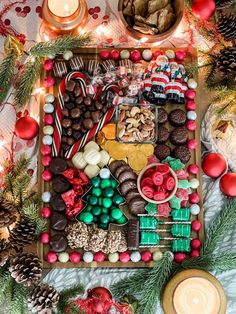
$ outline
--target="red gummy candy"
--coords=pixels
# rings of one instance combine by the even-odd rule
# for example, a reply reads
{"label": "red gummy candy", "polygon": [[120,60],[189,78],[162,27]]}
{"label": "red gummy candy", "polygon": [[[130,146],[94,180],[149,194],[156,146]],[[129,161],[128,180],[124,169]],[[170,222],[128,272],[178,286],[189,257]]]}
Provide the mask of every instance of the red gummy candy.
{"label": "red gummy candy", "polygon": [[176,197],[177,197],[182,201],[188,200],[189,198],[188,191],[187,189],[179,188],[178,188],[176,192]]}
{"label": "red gummy candy", "polygon": [[180,180],[188,179],[189,175],[184,169],[179,169],[181,170],[176,171],[177,178]]}
{"label": "red gummy candy", "polygon": [[153,186],[153,182],[151,178],[147,177],[147,178],[142,179],[141,183],[141,187],[148,186]]}
{"label": "red gummy candy", "polygon": [[62,194],[61,195],[61,196],[67,206],[73,206],[75,201],[75,197],[77,196],[77,192],[76,194],[75,190],[70,190]]}
{"label": "red gummy candy", "polygon": [[166,203],[159,204],[158,207],[158,215],[166,217],[168,217],[170,212],[171,212],[171,209],[169,205],[169,202],[164,202]]}
{"label": "red gummy candy", "polygon": [[163,184],[163,178],[164,180],[162,173],[158,172],[155,172],[154,174],[153,172],[152,179],[155,185],[159,186]]}
{"label": "red gummy candy", "polygon": [[155,199],[153,200],[159,201],[163,200],[167,197],[166,196],[164,192],[155,192],[153,198]]}
{"label": "red gummy candy", "polygon": [[147,177],[151,177],[155,171],[155,169],[151,168],[147,169],[144,173],[144,176]]}
{"label": "red gummy candy", "polygon": [[169,173],[170,172],[170,168],[168,164],[160,164],[162,165],[158,165],[156,168],[157,171],[164,175]]}
{"label": "red gummy candy", "polygon": [[181,208],[187,208],[189,204],[187,200],[183,200],[182,202],[181,200]]}
{"label": "red gummy candy", "polygon": [[142,193],[147,197],[149,198],[153,198],[154,192],[153,188],[149,186],[144,186],[142,189]]}
{"label": "red gummy candy", "polygon": [[175,185],[175,181],[173,177],[170,176],[164,179],[164,185],[168,191],[172,191],[174,189]]}
{"label": "red gummy candy", "polygon": [[166,193],[166,187],[163,185],[159,186],[157,186],[156,190],[157,192],[161,192]]}

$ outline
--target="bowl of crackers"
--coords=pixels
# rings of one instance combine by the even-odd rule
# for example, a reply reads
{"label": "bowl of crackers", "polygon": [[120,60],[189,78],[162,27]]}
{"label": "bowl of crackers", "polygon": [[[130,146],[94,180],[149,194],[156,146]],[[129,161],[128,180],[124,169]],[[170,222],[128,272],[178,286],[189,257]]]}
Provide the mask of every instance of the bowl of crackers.
{"label": "bowl of crackers", "polygon": [[130,36],[138,40],[140,40],[145,37],[145,42],[155,42],[162,41],[166,39],[172,35],[179,25],[183,18],[184,12],[184,0],[119,0],[118,7],[120,18]]}

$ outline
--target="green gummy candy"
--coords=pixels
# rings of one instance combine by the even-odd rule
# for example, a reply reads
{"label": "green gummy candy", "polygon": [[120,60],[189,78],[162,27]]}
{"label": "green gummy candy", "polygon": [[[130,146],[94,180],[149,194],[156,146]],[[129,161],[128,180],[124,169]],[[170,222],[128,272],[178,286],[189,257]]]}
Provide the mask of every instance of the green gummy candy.
{"label": "green gummy candy", "polygon": [[145,208],[149,214],[156,214],[157,212],[157,205],[153,203],[148,203],[145,207]]}
{"label": "green gummy candy", "polygon": [[172,240],[171,247],[172,247],[172,251],[175,252],[190,252],[191,248],[190,247],[190,241],[192,240],[188,239],[174,239],[176,240]]}
{"label": "green gummy candy", "polygon": [[93,206],[92,213],[92,214],[96,216],[100,215],[102,210],[101,209],[100,207],[96,206],[94,208]]}
{"label": "green gummy candy", "polygon": [[117,194],[115,195],[114,196],[112,200],[114,204],[119,205],[123,203],[124,201],[124,199],[121,195]]}
{"label": "green gummy candy", "polygon": [[176,209],[180,209],[181,207],[181,200],[175,196],[174,196],[169,200],[170,206],[171,208]]}
{"label": "green gummy candy", "polygon": [[110,220],[110,218],[108,214],[103,214],[100,216],[100,220],[102,224],[108,224]]}
{"label": "green gummy candy", "polygon": [[98,197],[102,195],[102,190],[100,188],[96,187],[92,188],[92,195]]}
{"label": "green gummy candy", "polygon": [[176,159],[171,161],[170,160],[169,164],[173,171],[177,171],[183,168],[184,168],[185,165],[178,159]]}
{"label": "green gummy candy", "polygon": [[103,198],[103,203],[102,201],[103,205],[102,203],[103,207],[108,208],[110,208],[112,205],[112,200],[109,198]]}
{"label": "green gummy candy", "polygon": [[114,209],[111,211],[111,215],[115,220],[119,220],[123,215],[122,211],[121,210],[117,208],[118,209]]}
{"label": "green gummy candy", "polygon": [[108,187],[103,190],[103,194],[105,197],[109,197],[109,198],[113,197],[114,193],[114,190],[110,187]]}
{"label": "green gummy candy", "polygon": [[140,229],[147,229],[154,230],[156,229],[158,225],[158,221],[155,217],[141,216],[139,218],[139,225]]}
{"label": "green gummy candy", "polygon": [[182,237],[189,238],[191,235],[191,226],[187,224],[176,224],[171,226],[171,232],[173,236],[178,237]]}
{"label": "green gummy candy", "polygon": [[109,179],[105,179],[101,181],[100,187],[103,189],[108,188],[106,187],[111,187],[111,180]]}
{"label": "green gummy candy", "polygon": [[178,188],[180,188],[187,189],[191,187],[191,185],[188,180],[178,180]]}
{"label": "green gummy candy", "polygon": [[127,219],[123,214],[122,217],[116,221],[118,224],[125,224],[127,221]]}
{"label": "green gummy candy", "polygon": [[173,161],[176,159],[170,156],[167,157],[161,162],[166,163],[170,163],[168,162]]}
{"label": "green gummy candy", "polygon": [[93,222],[93,215],[89,212],[85,212],[83,217],[83,221],[85,224],[89,224]]}
{"label": "green gummy candy", "polygon": [[188,221],[190,220],[190,216],[191,212],[190,208],[181,208],[183,209],[179,208],[181,209],[173,209],[171,212],[173,222],[174,221]]}
{"label": "green gummy candy", "polygon": [[99,187],[101,182],[101,179],[99,177],[95,177],[90,180],[92,181],[90,181],[92,186],[95,187]]}
{"label": "green gummy candy", "polygon": [[98,198],[95,196],[90,196],[89,200],[89,204],[92,205],[97,205],[98,203]]}
{"label": "green gummy candy", "polygon": [[118,182],[116,180],[112,179],[110,181],[111,183],[111,187],[114,189],[116,189],[118,185]]}

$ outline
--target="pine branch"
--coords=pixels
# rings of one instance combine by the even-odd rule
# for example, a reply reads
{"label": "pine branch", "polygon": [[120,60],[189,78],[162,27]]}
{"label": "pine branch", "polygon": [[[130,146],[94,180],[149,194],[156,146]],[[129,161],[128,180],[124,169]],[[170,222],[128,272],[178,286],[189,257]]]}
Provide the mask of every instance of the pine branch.
{"label": "pine branch", "polygon": [[71,288],[64,290],[59,294],[59,298],[58,307],[59,314],[64,314],[66,309],[68,305],[68,301],[80,295],[84,292],[84,288],[81,284],[77,284],[79,285],[76,285]]}
{"label": "pine branch", "polygon": [[27,309],[27,305],[28,291],[25,287],[21,285],[14,282],[13,289],[13,294],[11,303],[9,309],[9,314],[24,314],[28,313]]}
{"label": "pine branch", "polygon": [[15,62],[16,64],[17,57],[16,53],[13,51],[5,57],[2,62],[0,66],[0,103],[2,103],[5,99],[10,88],[12,79],[14,74]]}
{"label": "pine branch", "polygon": [[58,54],[62,54],[67,50],[71,50],[76,49],[87,44],[91,41],[91,38],[90,33],[86,33],[81,35],[73,36],[60,36],[55,39],[50,41],[37,43],[30,51],[31,55],[38,57],[46,57],[50,54],[56,55]]}
{"label": "pine branch", "polygon": [[28,61],[26,62],[23,70],[18,79],[15,97],[15,101],[17,105],[20,108],[24,106],[26,104],[30,97],[33,89],[40,75],[42,62],[42,58],[39,57],[35,57],[35,61],[32,57],[29,57]]}
{"label": "pine branch", "polygon": [[137,314],[150,314],[155,313],[156,305],[157,307],[157,302],[160,298],[163,289],[168,281],[172,271],[172,255],[170,252],[166,252],[163,257],[161,261],[159,261],[153,269],[151,269],[148,279],[143,283],[143,288],[141,293],[141,297],[139,303],[140,304],[138,308]]}
{"label": "pine branch", "polygon": [[231,228],[236,225],[236,199],[231,199],[233,200],[228,201],[217,216],[216,217],[211,223],[206,233],[206,238],[201,250],[201,255],[207,255],[212,254],[217,247],[221,244],[225,236],[230,229]]}

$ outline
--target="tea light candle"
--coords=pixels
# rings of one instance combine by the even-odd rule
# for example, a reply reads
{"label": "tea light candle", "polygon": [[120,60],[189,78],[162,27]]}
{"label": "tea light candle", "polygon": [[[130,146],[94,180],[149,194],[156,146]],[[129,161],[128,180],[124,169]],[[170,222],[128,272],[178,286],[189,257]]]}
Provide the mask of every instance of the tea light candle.
{"label": "tea light candle", "polygon": [[75,13],[79,6],[79,0],[48,0],[48,7],[51,12],[52,13],[57,16],[60,17],[67,17],[72,15]]}

